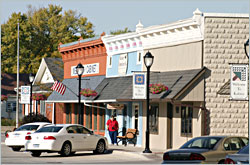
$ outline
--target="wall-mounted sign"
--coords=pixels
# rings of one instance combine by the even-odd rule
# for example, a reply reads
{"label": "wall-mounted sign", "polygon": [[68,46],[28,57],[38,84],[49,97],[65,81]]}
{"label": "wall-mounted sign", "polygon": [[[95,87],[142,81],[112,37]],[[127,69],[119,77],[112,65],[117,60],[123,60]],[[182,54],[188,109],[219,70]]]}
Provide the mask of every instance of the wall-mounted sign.
{"label": "wall-mounted sign", "polygon": [[146,73],[141,73],[141,72],[139,73],[134,73],[133,76],[133,99],[146,99]]}
{"label": "wall-mounted sign", "polygon": [[125,76],[127,71],[127,67],[128,59],[127,54],[121,54],[119,57],[118,72],[119,75],[121,76]]}
{"label": "wall-mounted sign", "polygon": [[234,100],[247,100],[248,98],[248,66],[244,64],[234,64],[232,65],[231,66],[230,86],[230,98]]}
{"label": "wall-mounted sign", "polygon": [[21,104],[29,104],[30,102],[30,86],[21,86]]}
{"label": "wall-mounted sign", "polygon": [[[99,72],[99,63],[92,63],[94,64],[89,64],[83,65],[84,67],[84,71],[83,75],[94,74],[98,74]],[[78,76],[76,70],[76,66],[71,66],[71,76]]]}
{"label": "wall-mounted sign", "polygon": [[110,103],[112,104],[107,104],[107,109],[114,110],[115,109],[119,110],[123,110],[124,108],[124,104]]}

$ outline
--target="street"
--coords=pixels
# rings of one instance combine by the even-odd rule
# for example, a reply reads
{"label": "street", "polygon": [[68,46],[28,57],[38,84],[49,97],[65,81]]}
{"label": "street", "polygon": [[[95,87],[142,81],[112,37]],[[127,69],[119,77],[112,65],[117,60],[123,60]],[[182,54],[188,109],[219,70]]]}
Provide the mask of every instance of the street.
{"label": "street", "polygon": [[1,139],[2,138],[1,142],[2,164],[160,164],[162,161],[162,157],[159,155],[154,154],[148,155],[144,155],[140,152],[130,152],[125,150],[119,149],[122,147],[116,148],[118,146],[112,146],[110,150],[108,150],[106,154],[100,155],[94,155],[91,151],[89,152],[78,152],[74,155],[69,157],[62,157],[57,153],[42,153],[41,157],[35,158],[37,157],[32,157],[30,153],[29,152],[25,152],[23,149],[19,152],[15,152],[10,148],[5,145],[4,142],[5,137],[4,137],[2,133]]}

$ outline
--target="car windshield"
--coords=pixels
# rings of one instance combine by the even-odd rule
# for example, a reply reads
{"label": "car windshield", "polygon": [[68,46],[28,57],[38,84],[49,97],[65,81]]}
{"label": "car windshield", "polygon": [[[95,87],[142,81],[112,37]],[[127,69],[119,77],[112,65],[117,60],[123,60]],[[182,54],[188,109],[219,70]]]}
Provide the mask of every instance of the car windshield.
{"label": "car windshield", "polygon": [[58,132],[64,127],[58,126],[47,126],[49,127],[44,127],[36,131],[35,133],[48,132]]}
{"label": "car windshield", "polygon": [[238,154],[249,154],[249,145],[246,146],[239,151]]}
{"label": "car windshield", "polygon": [[204,149],[213,149],[214,147],[218,142],[221,138],[222,137],[197,137],[199,138],[195,138],[190,140],[184,144],[181,148],[181,149],[185,148],[189,148]]}
{"label": "car windshield", "polygon": [[39,126],[40,125],[24,125],[20,127],[15,130],[16,131],[36,131]]}

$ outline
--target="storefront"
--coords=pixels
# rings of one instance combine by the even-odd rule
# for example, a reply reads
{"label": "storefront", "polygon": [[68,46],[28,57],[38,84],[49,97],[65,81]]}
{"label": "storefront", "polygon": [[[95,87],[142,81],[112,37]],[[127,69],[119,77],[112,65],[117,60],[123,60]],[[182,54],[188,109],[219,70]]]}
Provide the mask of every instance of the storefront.
{"label": "storefront", "polygon": [[[76,67],[80,62],[84,67],[84,72],[81,79],[81,89],[89,89],[93,90],[102,82],[105,77],[106,71],[106,50],[104,45],[99,35],[99,37],[88,39],[79,39],[79,41],[59,45],[59,52],[61,53],[64,64],[64,79],[62,82],[66,87],[66,92],[62,95],[55,91],[51,94],[46,102],[46,111],[49,116],[51,116],[53,123],[79,123],[79,108],[78,99],[79,93],[78,89],[79,81],[78,76],[76,72]],[[81,95],[81,106],[83,113],[83,125],[92,130],[97,134],[104,135],[105,125],[105,105],[101,103],[92,103],[88,101],[89,97]]]}

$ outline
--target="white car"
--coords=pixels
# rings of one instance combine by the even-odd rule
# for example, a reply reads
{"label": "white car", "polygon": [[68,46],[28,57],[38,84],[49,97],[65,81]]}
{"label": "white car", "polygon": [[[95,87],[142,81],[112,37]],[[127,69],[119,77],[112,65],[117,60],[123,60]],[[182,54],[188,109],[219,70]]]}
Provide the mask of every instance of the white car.
{"label": "white car", "polygon": [[25,124],[21,126],[14,131],[12,132],[8,132],[6,135],[5,143],[8,147],[12,148],[13,151],[20,151],[21,148],[24,148],[25,142],[26,144],[25,136],[32,133],[41,128],[47,125],[49,125],[52,123],[44,122],[35,122],[31,123]]}
{"label": "white car", "polygon": [[77,151],[93,151],[94,153],[101,154],[105,152],[108,147],[108,143],[106,138],[100,135],[96,135],[91,131],[81,125],[75,124],[57,124],[55,125],[46,126],[38,130],[34,133],[26,136],[25,139],[26,139],[25,150],[31,152],[32,157],[39,157],[42,152],[57,152],[63,156],[68,156],[75,153]]}

